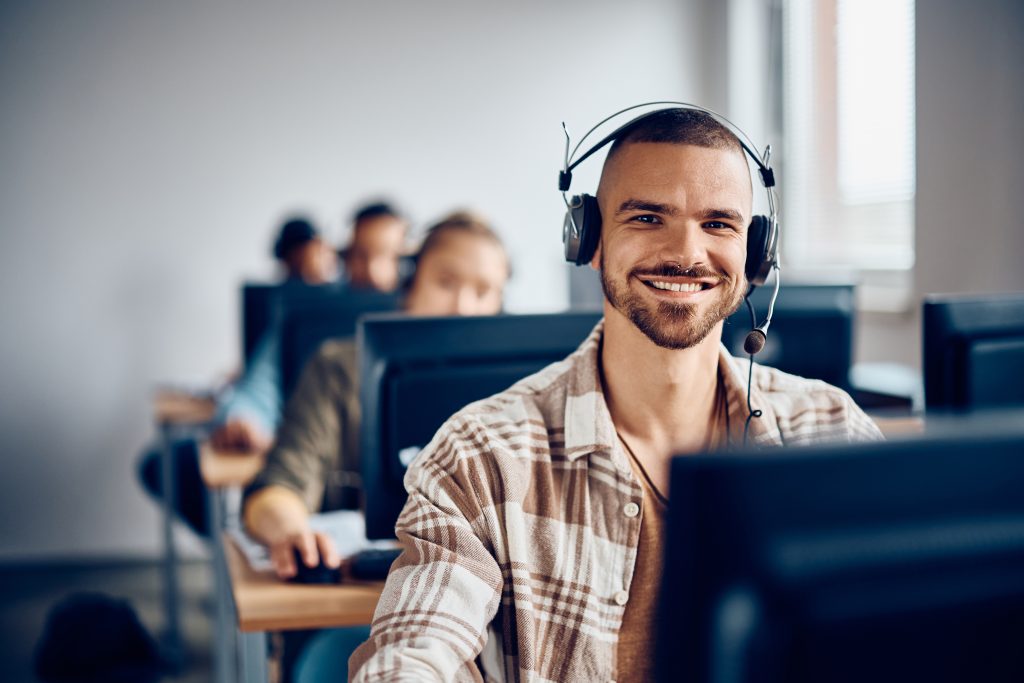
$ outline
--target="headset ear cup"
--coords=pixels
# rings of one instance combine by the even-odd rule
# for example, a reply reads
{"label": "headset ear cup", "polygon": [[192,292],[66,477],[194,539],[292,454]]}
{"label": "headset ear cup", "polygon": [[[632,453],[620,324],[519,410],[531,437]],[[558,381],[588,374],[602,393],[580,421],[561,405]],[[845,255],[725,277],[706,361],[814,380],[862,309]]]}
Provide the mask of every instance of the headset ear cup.
{"label": "headset ear cup", "polygon": [[581,223],[576,222],[581,218],[578,211],[582,205],[582,198],[574,195],[568,203],[568,207],[564,219],[562,236],[565,260],[571,263],[576,263],[577,257],[579,253],[581,232]]}
{"label": "headset ear cup", "polygon": [[601,220],[600,213],[596,199],[589,195],[583,194],[573,196],[569,203],[569,209],[566,214],[563,229],[563,241],[566,261],[578,265],[588,264],[593,258],[600,235]]}
{"label": "headset ear cup", "polygon": [[582,194],[583,202],[582,232],[580,238],[580,249],[576,261],[577,265],[588,265],[593,259],[599,243],[602,224],[602,219],[598,203],[594,196]]}
{"label": "headset ear cup", "polygon": [[745,265],[745,274],[749,283],[756,286],[764,284],[774,261],[774,255],[769,252],[772,243],[771,234],[771,222],[769,218],[763,215],[754,215],[748,229],[747,246],[747,253]]}

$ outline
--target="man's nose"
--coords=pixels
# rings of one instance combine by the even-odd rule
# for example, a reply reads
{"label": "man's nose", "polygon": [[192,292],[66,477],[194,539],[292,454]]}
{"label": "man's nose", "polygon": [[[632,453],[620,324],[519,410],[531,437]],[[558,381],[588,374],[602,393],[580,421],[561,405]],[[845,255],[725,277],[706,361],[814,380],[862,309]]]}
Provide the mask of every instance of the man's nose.
{"label": "man's nose", "polygon": [[698,222],[678,226],[670,230],[664,231],[662,241],[659,245],[659,257],[664,261],[674,262],[685,268],[690,266],[707,262],[707,249],[708,237]]}

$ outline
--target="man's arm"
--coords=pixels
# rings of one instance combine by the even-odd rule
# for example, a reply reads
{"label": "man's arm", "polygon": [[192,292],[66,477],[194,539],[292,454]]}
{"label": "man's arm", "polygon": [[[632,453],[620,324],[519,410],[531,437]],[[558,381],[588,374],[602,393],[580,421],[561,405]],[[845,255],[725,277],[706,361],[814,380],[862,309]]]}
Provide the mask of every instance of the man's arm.
{"label": "man's arm", "polygon": [[295,574],[293,549],[299,549],[307,566],[315,566],[322,555],[328,566],[337,566],[339,559],[330,537],[309,530],[308,515],[320,508],[327,476],[338,459],[344,421],[339,411],[343,409],[343,393],[353,390],[350,379],[322,348],[306,366],[288,406],[274,446],[268,454],[265,466],[247,490],[243,510],[243,518],[247,529],[257,538],[267,544],[278,575],[285,579]]}
{"label": "man's arm", "polygon": [[309,567],[316,567],[322,558],[327,566],[334,568],[340,566],[340,558],[329,536],[323,533],[311,531],[309,524],[309,514],[302,500],[293,490],[280,486],[271,485],[259,490],[245,500],[244,521],[246,528],[259,540],[268,546],[275,571],[280,578],[290,578],[297,573],[293,549],[299,550],[304,564]]}
{"label": "man's arm", "polygon": [[211,436],[211,441],[218,449],[248,451],[269,449],[274,433],[280,421],[283,401],[280,374],[280,329],[272,326],[261,337],[251,357],[245,372],[219,407],[215,421],[216,427]]}
{"label": "man's arm", "polygon": [[393,566],[375,613],[370,639],[355,652],[349,662],[350,680],[482,681],[475,662],[486,641],[486,630],[497,611],[503,583],[501,570],[474,522],[479,522],[483,511],[477,493],[487,496],[486,486],[470,486],[467,465],[470,460],[489,456],[483,430],[469,427],[457,417],[448,422],[408,470],[405,482],[410,495],[395,528],[404,550]]}

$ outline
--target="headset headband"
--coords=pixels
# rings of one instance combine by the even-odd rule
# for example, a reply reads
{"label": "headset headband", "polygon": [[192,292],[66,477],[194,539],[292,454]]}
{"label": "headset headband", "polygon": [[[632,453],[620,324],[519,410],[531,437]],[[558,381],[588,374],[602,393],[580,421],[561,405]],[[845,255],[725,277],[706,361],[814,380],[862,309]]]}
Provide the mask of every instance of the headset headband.
{"label": "headset headband", "polygon": [[[771,152],[771,145],[766,146],[764,153],[760,156],[749,137],[739,128],[725,117],[709,109],[688,103],[673,101],[652,101],[631,106],[620,110],[606,117],[590,129],[577,143],[570,154],[570,139],[564,123],[562,125],[566,135],[566,149],[563,169],[559,174],[559,191],[567,192],[571,184],[573,169],[604,147],[618,138],[621,133],[640,120],[659,111],[665,111],[675,108],[697,111],[710,115],[729,130],[736,138],[742,148],[757,166],[764,187],[771,188],[775,185],[774,172],[768,164]],[[572,160],[586,139],[601,126],[610,120],[624,113],[640,108],[656,105],[676,105],[642,114],[619,126],[576,159]]]}

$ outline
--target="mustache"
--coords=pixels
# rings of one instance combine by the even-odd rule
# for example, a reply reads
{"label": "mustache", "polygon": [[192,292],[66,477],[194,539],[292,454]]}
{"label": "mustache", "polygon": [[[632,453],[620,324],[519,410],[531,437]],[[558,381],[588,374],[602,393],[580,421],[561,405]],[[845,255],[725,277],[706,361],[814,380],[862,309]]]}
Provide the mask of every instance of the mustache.
{"label": "mustache", "polygon": [[723,281],[727,279],[725,275],[706,266],[697,264],[685,267],[677,263],[663,262],[651,267],[636,267],[629,274],[641,279],[655,277],[684,277],[698,279],[709,279]]}

